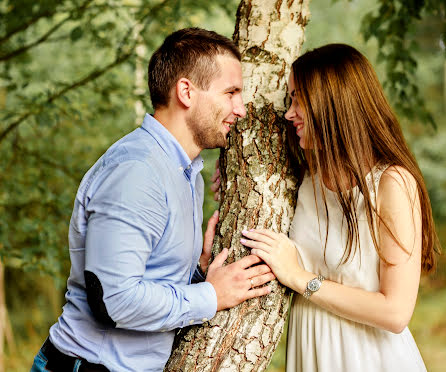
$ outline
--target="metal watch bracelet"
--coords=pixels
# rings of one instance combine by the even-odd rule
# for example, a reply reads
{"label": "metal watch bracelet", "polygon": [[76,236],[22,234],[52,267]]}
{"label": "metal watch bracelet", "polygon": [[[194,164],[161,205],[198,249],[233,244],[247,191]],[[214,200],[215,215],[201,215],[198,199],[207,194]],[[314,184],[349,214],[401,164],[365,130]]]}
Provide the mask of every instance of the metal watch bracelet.
{"label": "metal watch bracelet", "polygon": [[302,294],[304,298],[309,299],[312,294],[320,289],[322,283],[325,279],[325,277],[319,274],[319,275],[308,282],[305,290]]}

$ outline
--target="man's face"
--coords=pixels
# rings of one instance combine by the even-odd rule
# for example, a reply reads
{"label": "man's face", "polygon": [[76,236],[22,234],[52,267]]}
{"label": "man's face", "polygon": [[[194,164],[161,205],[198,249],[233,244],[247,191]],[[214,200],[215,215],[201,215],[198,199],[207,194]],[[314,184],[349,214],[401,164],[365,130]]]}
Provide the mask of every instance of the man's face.
{"label": "man's face", "polygon": [[237,118],[242,118],[246,116],[246,112],[242,98],[242,88],[243,86],[241,64],[236,58],[226,55],[217,55],[216,60],[220,68],[220,74],[213,79],[208,90],[198,90],[198,98],[195,105],[188,116],[186,122],[193,135],[194,141],[201,149],[209,148],[226,147],[227,135]]}

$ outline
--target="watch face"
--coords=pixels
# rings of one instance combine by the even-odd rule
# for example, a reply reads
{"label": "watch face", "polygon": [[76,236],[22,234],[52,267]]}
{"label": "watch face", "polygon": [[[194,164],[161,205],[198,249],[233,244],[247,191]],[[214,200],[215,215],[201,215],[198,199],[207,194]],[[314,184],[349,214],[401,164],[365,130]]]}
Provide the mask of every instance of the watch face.
{"label": "watch face", "polygon": [[312,291],[313,292],[317,291],[321,286],[321,281],[319,279],[315,278],[310,281],[309,281],[308,285],[308,289]]}

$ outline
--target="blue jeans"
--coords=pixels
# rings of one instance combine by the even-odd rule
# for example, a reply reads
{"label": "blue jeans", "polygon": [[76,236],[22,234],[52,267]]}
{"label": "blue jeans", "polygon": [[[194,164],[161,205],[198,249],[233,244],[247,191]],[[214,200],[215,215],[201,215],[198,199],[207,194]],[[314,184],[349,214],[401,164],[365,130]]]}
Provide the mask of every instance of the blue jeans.
{"label": "blue jeans", "polygon": [[[34,357],[34,362],[31,368],[30,372],[43,372],[47,371],[46,366],[48,361],[46,357],[43,353],[41,349],[39,351],[35,358]],[[81,360],[79,358],[75,363],[72,372],[78,372],[79,368],[81,364]],[[66,371],[69,372],[71,371]]]}

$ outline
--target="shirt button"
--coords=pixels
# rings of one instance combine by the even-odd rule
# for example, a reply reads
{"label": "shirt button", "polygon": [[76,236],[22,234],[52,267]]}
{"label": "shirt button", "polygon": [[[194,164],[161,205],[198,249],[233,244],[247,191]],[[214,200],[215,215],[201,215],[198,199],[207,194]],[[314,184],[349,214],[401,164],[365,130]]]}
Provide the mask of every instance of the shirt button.
{"label": "shirt button", "polygon": [[202,322],[207,322],[208,320],[206,317],[202,319]]}
{"label": "shirt button", "polygon": [[190,320],[189,323],[191,326],[194,322],[194,320]]}

